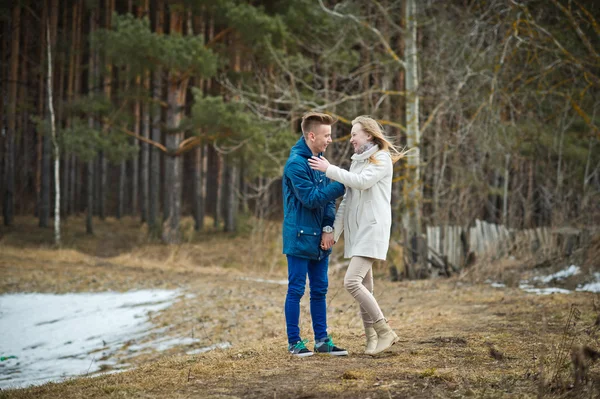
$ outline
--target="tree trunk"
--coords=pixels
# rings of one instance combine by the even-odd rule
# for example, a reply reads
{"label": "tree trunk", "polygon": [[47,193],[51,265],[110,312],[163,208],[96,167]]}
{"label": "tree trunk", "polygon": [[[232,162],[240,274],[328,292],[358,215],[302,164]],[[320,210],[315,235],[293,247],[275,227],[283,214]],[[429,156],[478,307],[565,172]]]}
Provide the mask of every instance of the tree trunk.
{"label": "tree trunk", "polygon": [[[57,126],[61,127],[64,115],[64,103],[65,98],[64,93],[66,72],[65,61],[65,57],[55,57],[56,68],[53,68],[53,71],[56,70],[57,79],[52,79],[58,83],[57,87],[53,88],[57,105],[55,112],[55,119]],[[60,41],[57,43],[66,43],[67,39],[67,33],[68,15],[69,7],[63,7],[62,12],[62,28]],[[59,52],[53,47],[54,55]],[[58,40],[57,36],[56,40]]]}
{"label": "tree trunk", "polygon": [[566,125],[564,119],[561,123],[561,128],[558,146],[558,155],[556,173],[555,195],[553,199],[551,213],[552,211],[552,226],[559,226],[563,224],[566,216],[563,199],[563,177],[564,173],[563,168],[563,159],[564,137],[565,130],[569,127]]}
{"label": "tree trunk", "polygon": [[60,198],[60,155],[58,143],[56,135],[56,125],[53,101],[53,82],[52,51],[49,26],[47,26],[47,39],[48,43],[47,50],[47,64],[48,70],[47,81],[48,99],[50,120],[51,134],[54,152],[54,166],[55,188],[55,244],[59,247],[61,243],[60,222],[60,207],[61,203]]}
{"label": "tree trunk", "polygon": [[[44,137],[41,130],[37,130],[36,153],[36,174],[35,178],[36,198],[36,216],[39,217],[39,226],[42,227],[47,226],[47,216],[45,224],[42,215],[42,179],[44,163],[43,156],[43,143]],[[46,41],[45,36],[48,12],[47,1],[43,0],[41,25],[39,42],[40,44],[40,64],[44,64],[46,49]],[[45,73],[40,71],[38,83],[38,114],[41,120],[45,117]]]}
{"label": "tree trunk", "polygon": [[47,131],[42,138],[42,159],[41,182],[41,191],[39,217],[39,227],[49,227],[50,205],[50,169],[51,165],[50,158],[50,136]]}
{"label": "tree trunk", "polygon": [[20,25],[21,8],[20,4],[16,3],[13,6],[11,17],[12,32],[11,37],[11,53],[9,77],[8,123],[7,135],[5,141],[5,161],[4,172],[5,176],[4,193],[4,205],[3,209],[4,223],[7,226],[12,226],[14,221],[14,204],[15,182],[15,149],[16,121],[17,115],[16,111],[17,97],[17,86],[19,61]]}
{"label": "tree trunk", "polygon": [[71,154],[70,159],[70,179],[69,177],[70,184],[69,191],[68,189],[69,195],[68,205],[69,204],[67,211],[70,214],[78,214],[78,209],[76,205],[77,195],[77,190],[79,189],[79,185],[77,183],[77,176],[78,162],[76,156]]}
{"label": "tree trunk", "polygon": [[[150,149],[150,167],[149,184],[148,207],[148,214],[147,219],[149,228],[155,235],[158,225],[159,202],[160,198],[161,154],[157,148],[153,146]],[[161,131],[160,127],[161,117],[161,108],[159,104],[162,96],[162,71],[160,68],[153,72],[153,101],[151,138],[154,142],[161,143]]]}
{"label": "tree trunk", "polygon": [[[50,134],[47,133],[43,135],[42,150],[41,190],[39,227],[49,227],[50,205],[50,196],[51,148],[51,139]],[[56,36],[58,20],[58,10],[59,12],[58,0],[52,0],[50,8],[50,37],[51,43],[47,44],[53,48],[55,48],[56,42]]]}
{"label": "tree trunk", "polygon": [[[139,181],[139,144],[138,139],[134,138],[133,140],[133,144],[135,148],[135,154],[131,162],[132,163],[131,176],[131,211],[133,216],[137,215],[138,211],[139,191],[138,193]],[[134,131],[136,135],[140,136],[141,130],[141,124],[140,111],[141,107],[139,98],[137,98],[134,104]],[[140,87],[141,79],[139,73],[135,78],[135,82],[136,98]]]}
{"label": "tree trunk", "polygon": [[441,134],[443,130],[442,117],[441,113],[437,114],[436,119],[435,134],[433,144],[434,158],[433,162],[432,191],[432,204],[431,223],[435,225],[439,224],[440,220],[439,216],[440,200],[441,182],[443,181],[442,168],[441,166],[442,162],[442,151],[445,155],[445,150],[441,147],[445,144],[441,142]]}
{"label": "tree trunk", "polygon": [[[101,220],[104,220],[106,216],[107,180],[108,167],[106,153],[100,152],[99,163],[99,191],[98,204],[99,216]],[[104,95],[105,95],[107,101],[110,102],[112,93],[112,61],[107,57],[104,61],[103,82]],[[115,5],[115,0],[106,0],[106,7],[104,11],[105,15],[104,22],[105,29],[111,29],[111,20]],[[109,125],[105,123],[102,129],[104,135],[108,134]]]}
{"label": "tree trunk", "polygon": [[[487,219],[490,223],[498,224],[498,214],[497,201],[498,197],[497,192],[500,182],[500,173],[498,167],[495,166],[495,161],[491,160],[489,162],[492,169],[491,174],[492,175],[488,177],[488,186],[487,190],[488,192],[485,198],[486,203]],[[492,182],[489,182],[490,178]]]}
{"label": "tree trunk", "polygon": [[241,204],[240,205],[240,209],[243,214],[247,214],[249,212],[248,197],[248,186],[246,182],[246,158],[243,154],[240,160],[239,180],[238,184],[239,188]]}
{"label": "tree trunk", "polygon": [[[2,38],[0,38],[2,47],[2,52],[0,55],[0,80],[4,81],[8,81],[8,71],[9,67],[7,64],[6,56],[9,52],[10,34],[11,28],[10,23],[4,23],[2,26]],[[0,197],[2,197],[2,206],[4,211],[4,188],[6,177],[4,172],[6,164],[5,147],[6,134],[0,134],[0,152],[3,156],[2,160],[0,160]],[[6,93],[6,86],[2,86],[0,89],[0,114],[7,115],[7,112],[5,100],[8,100]],[[7,131],[7,126],[5,123],[6,118],[0,118],[0,132],[4,132]]]}
{"label": "tree trunk", "polygon": [[[205,145],[203,144],[194,149],[193,168],[193,182],[192,205],[194,221],[194,231],[201,231],[204,227],[204,218],[205,214],[204,209],[204,176],[203,165],[205,157],[203,153]],[[195,30],[199,35],[204,35],[205,31],[205,20],[203,17],[203,12],[199,15],[193,16],[191,10],[188,13],[188,35],[193,35]],[[204,79],[198,79],[197,86],[202,92],[204,89]],[[192,86],[194,83],[192,80]]]}
{"label": "tree trunk", "polygon": [[[163,224],[163,240],[167,243],[178,243],[181,239],[179,228],[181,209],[182,165],[182,158],[174,155],[184,135],[178,131],[182,117],[182,111],[185,100],[188,78],[183,78],[179,72],[174,71],[170,71],[168,82],[168,90],[167,141],[166,146],[169,153],[166,164],[165,189],[167,195],[166,199],[168,202],[168,210],[167,217]],[[183,31],[184,14],[181,9],[177,8],[171,9],[170,24],[170,35],[181,35]]]}
{"label": "tree trunk", "polygon": [[[138,192],[139,182],[139,144],[138,140],[134,138],[133,141],[133,145],[135,148],[135,154],[131,162],[131,213],[134,217],[138,212],[139,190]],[[134,131],[139,137],[140,133],[140,121],[139,102],[137,99],[134,108]],[[139,82],[136,78],[136,87],[139,87]]]}
{"label": "tree trunk", "polygon": [[[77,42],[78,41],[77,36],[79,16],[79,3],[75,2],[73,9],[71,34],[73,38],[69,54],[69,61],[67,77],[67,87],[66,98],[68,103],[73,103],[75,80],[75,52],[78,51]],[[73,156],[64,154],[65,164],[63,179],[64,190],[62,190],[64,201],[63,215],[67,216],[72,211],[73,207],[72,201],[73,197],[72,191],[74,187],[73,182],[74,177],[75,161]],[[72,115],[66,115],[65,125],[67,129],[71,127],[72,123]]]}
{"label": "tree trunk", "polygon": [[217,151],[215,149],[215,152],[217,167],[215,171],[216,175],[216,184],[215,191],[216,191],[215,200],[214,223],[214,227],[217,228],[222,217],[222,209],[223,187],[223,172],[224,164],[222,155]]}
{"label": "tree trunk", "polygon": [[[94,210],[94,159],[88,160],[87,171],[87,206],[86,229],[87,234],[93,234],[93,220],[92,218]],[[96,89],[97,79],[97,72],[96,51],[93,47],[92,42],[90,42],[89,64],[88,71],[88,86],[89,96],[92,97]],[[96,9],[92,9],[90,13],[90,35],[92,35],[96,27]],[[88,119],[88,127],[92,129],[95,128],[94,118],[91,114]]]}
{"label": "tree trunk", "polygon": [[[141,207],[141,219],[142,223],[147,222],[148,214],[149,177],[149,145],[146,143],[141,143],[141,199],[140,203]],[[150,118],[149,105],[147,101],[144,101],[142,108],[142,136],[145,138],[150,139]],[[149,71],[144,71],[143,85],[144,91],[144,98],[148,96],[150,80],[149,77]]]}
{"label": "tree trunk", "polygon": [[[86,179],[87,183],[87,201],[86,224],[86,234],[94,234],[93,224],[94,188],[94,160],[89,160],[87,163],[87,175]],[[93,120],[92,122],[89,127],[93,127]]]}
{"label": "tree trunk", "polygon": [[[384,90],[392,90],[392,79],[393,75],[390,63],[384,63],[381,75],[381,88]],[[381,114],[383,119],[387,121],[391,120],[391,98],[387,96],[383,98],[381,105]],[[381,32],[386,42],[390,43],[390,28],[388,19],[384,17],[381,22]],[[388,125],[384,127],[385,131],[388,136],[393,137],[397,135],[394,127]],[[382,0],[381,5],[386,8],[388,7],[388,0]]]}
{"label": "tree trunk", "polygon": [[98,215],[101,220],[105,220],[106,212],[107,181],[107,170],[108,168],[106,156],[103,150],[99,154],[98,166],[99,168],[97,172],[98,176]]}
{"label": "tree trunk", "polygon": [[[238,169],[233,156],[229,156],[225,163],[224,168],[225,175],[222,181],[222,187],[225,191],[223,196],[226,201],[223,201],[224,209],[224,230],[227,232],[231,232],[236,231],[236,223],[238,207],[237,194],[236,192]],[[234,51],[232,60],[233,64],[233,70],[236,74],[241,72],[241,39],[238,34],[234,34],[232,37]],[[327,85],[329,78],[325,78],[325,84]],[[241,88],[240,84],[238,82],[238,88]],[[327,89],[326,87],[325,92],[327,97]]]}
{"label": "tree trunk", "polygon": [[[150,149],[150,167],[149,184],[148,207],[148,213],[147,218],[149,230],[152,235],[157,235],[159,226],[158,219],[160,195],[160,165],[161,159],[159,150],[153,146]],[[151,132],[152,140],[158,143],[161,143],[161,132],[160,128],[161,112],[160,101],[162,97],[162,70],[158,67],[153,73],[153,83],[152,96],[153,100],[152,115],[152,125]],[[156,0],[156,11],[155,34],[162,35],[165,22],[164,17],[164,4],[163,0]]]}
{"label": "tree trunk", "polygon": [[504,178],[503,199],[503,203],[502,222],[507,228],[509,227],[508,210],[508,195],[509,181],[510,153],[505,154],[505,169]]}
{"label": "tree trunk", "polygon": [[[76,7],[78,9],[74,33],[74,63],[73,86],[73,100],[78,97],[81,89],[81,70],[82,36],[84,16],[84,9],[81,0],[76,0]],[[72,154],[71,159],[71,189],[69,190],[70,198],[69,202],[70,206],[69,212],[78,213],[80,209],[78,205],[81,203],[81,196],[82,184],[80,184],[80,172],[79,174],[80,164],[76,156]]]}
{"label": "tree trunk", "polygon": [[[2,36],[0,39],[1,50],[0,57],[0,81],[8,82],[8,74],[7,69],[9,69],[6,62],[6,56],[9,52],[8,50],[10,39],[10,23],[5,23],[0,26],[0,33]],[[0,196],[2,204],[2,211],[4,208],[4,190],[5,176],[4,172],[5,164],[5,143],[7,127],[5,123],[6,118],[2,117],[0,120],[0,132],[0,154],[2,154],[2,158],[0,161]],[[5,99],[7,91],[6,85],[3,85],[0,89],[0,115],[7,115],[7,112],[5,108]]]}
{"label": "tree trunk", "polygon": [[534,161],[529,160],[528,165],[528,186],[526,203],[525,207],[524,228],[528,229],[533,227],[534,200],[533,202],[534,188],[533,186],[534,182]]}
{"label": "tree trunk", "polygon": [[[23,190],[29,192],[30,188],[31,166],[31,157],[32,131],[30,131],[30,114],[31,110],[27,107],[21,107],[18,119],[20,127],[16,130],[20,132],[22,146],[19,152],[22,156],[21,164],[18,169],[19,171],[19,181]],[[21,102],[26,102],[28,98],[28,85],[24,84],[29,80],[28,74],[31,68],[26,61],[20,64],[20,80],[23,84],[20,84],[18,96]],[[23,30],[22,37],[22,48],[25,53],[29,47],[29,30]],[[23,16],[22,26],[28,26],[31,20],[31,13],[25,12]],[[24,200],[19,200],[15,198],[15,202],[21,204],[21,213],[29,202]],[[0,114],[4,111],[0,108]],[[17,215],[20,210],[16,210]]]}
{"label": "tree trunk", "polygon": [[206,145],[204,144],[195,150],[194,167],[194,180],[195,184],[194,189],[194,202],[195,230],[198,231],[202,230],[204,226],[205,206],[205,183],[206,157]]}
{"label": "tree trunk", "polygon": [[[58,78],[58,85],[53,94],[56,99],[57,107],[55,113],[55,124],[54,129],[58,128],[62,128],[64,119],[64,106],[66,94],[65,91],[65,78],[68,78],[66,71],[67,71],[66,62],[66,51],[63,53],[65,56],[56,58],[56,67]],[[66,201],[68,197],[65,194],[68,174],[67,161],[66,157],[62,160],[63,166],[61,170],[62,174],[62,178],[60,180],[60,198],[61,200],[59,208],[60,213],[64,215],[66,212]],[[65,7],[62,11],[62,34],[60,40],[61,43],[65,43],[67,39],[68,12],[69,8]],[[54,138],[52,141],[52,147],[54,147]],[[56,50],[52,49],[57,54]]]}
{"label": "tree trunk", "polygon": [[62,174],[61,181],[61,213],[64,221],[67,219],[70,205],[69,203],[70,195],[69,191],[71,186],[70,180],[72,167],[71,160],[71,156],[63,152],[62,157],[62,163],[63,165],[61,169]]}
{"label": "tree trunk", "polygon": [[592,155],[593,153],[594,135],[592,134],[589,139],[588,148],[588,154],[586,160],[586,164],[584,169],[582,189],[582,195],[581,197],[579,213],[582,214],[586,211],[587,207],[588,199],[588,192],[587,187],[589,183],[589,172]]}
{"label": "tree trunk", "polygon": [[[395,235],[401,231],[402,227],[402,213],[401,209],[402,199],[402,183],[397,177],[402,173],[403,165],[397,170],[395,170],[392,186],[392,204],[397,204],[392,207],[392,231]],[[395,96],[392,101],[392,113],[395,120],[400,121],[404,121],[405,114],[404,110],[406,106],[404,96]],[[404,69],[400,68],[395,80],[395,90],[399,92],[403,92],[405,87],[405,76]],[[404,58],[404,39],[402,34],[398,34],[397,40],[398,56]],[[398,144],[402,142],[403,136],[403,132],[398,129],[395,139]],[[405,26],[405,21],[401,11],[397,18],[399,26]]]}
{"label": "tree trunk", "polygon": [[124,214],[124,204],[125,200],[124,195],[125,195],[126,179],[126,162],[122,161],[119,166],[119,181],[118,196],[118,200],[116,216],[117,219],[121,219]]}
{"label": "tree trunk", "polygon": [[[125,206],[126,202],[127,173],[127,161],[124,159],[119,162],[119,180],[117,197],[116,218],[120,219],[124,216],[126,211]],[[119,78],[119,88],[122,92],[127,93],[129,92],[130,76],[129,78],[130,66],[125,66],[120,72],[118,76]],[[128,0],[127,12],[132,14],[133,6],[133,0]]]}
{"label": "tree trunk", "polygon": [[227,209],[224,230],[227,232],[232,232],[236,231],[237,226],[236,222],[238,205],[236,189],[237,183],[238,169],[233,159],[231,159],[227,162],[226,173],[226,180],[227,198],[226,203]]}
{"label": "tree trunk", "polygon": [[71,214],[78,214],[79,210],[77,203],[79,199],[79,192],[80,186],[78,180],[78,175],[79,163],[75,155],[71,155],[70,166],[71,164],[70,173],[70,182],[71,186],[69,190],[69,205],[68,212]]}
{"label": "tree trunk", "polygon": [[417,91],[419,83],[418,78],[416,6],[415,0],[405,0],[406,29],[404,37],[405,43],[405,63],[406,67],[405,78],[407,95],[406,102],[406,113],[407,147],[414,150],[412,156],[408,158],[408,177],[404,186],[405,209],[403,219],[404,226],[411,238],[415,235],[419,237],[421,233],[421,211],[420,207],[421,191],[420,170],[419,172],[420,158],[419,99]]}
{"label": "tree trunk", "polygon": [[[147,222],[149,181],[149,145],[142,141],[141,148],[141,196],[140,201],[141,219],[142,223]],[[142,116],[142,136],[148,140],[150,137],[150,121],[149,104],[147,100],[149,93],[150,77],[149,70],[144,70],[142,74],[143,98],[144,99],[141,110]],[[138,17],[142,17],[149,14],[149,0],[144,0],[142,6],[138,8]]]}

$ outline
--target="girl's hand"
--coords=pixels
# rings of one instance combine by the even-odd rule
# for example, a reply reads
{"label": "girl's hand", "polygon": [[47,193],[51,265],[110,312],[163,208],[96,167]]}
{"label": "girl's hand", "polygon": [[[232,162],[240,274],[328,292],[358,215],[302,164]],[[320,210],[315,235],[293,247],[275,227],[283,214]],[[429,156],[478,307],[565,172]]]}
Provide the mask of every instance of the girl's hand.
{"label": "girl's hand", "polygon": [[318,170],[322,172],[326,172],[327,169],[330,165],[329,161],[324,157],[322,156],[319,157],[313,156],[307,161],[312,169]]}

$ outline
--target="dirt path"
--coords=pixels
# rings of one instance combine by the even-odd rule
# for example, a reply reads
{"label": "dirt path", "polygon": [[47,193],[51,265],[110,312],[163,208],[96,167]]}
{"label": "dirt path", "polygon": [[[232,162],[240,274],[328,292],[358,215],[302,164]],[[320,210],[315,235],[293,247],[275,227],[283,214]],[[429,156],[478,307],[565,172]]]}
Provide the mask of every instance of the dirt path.
{"label": "dirt path", "polygon": [[[286,287],[276,281],[262,282],[240,272],[215,269],[210,271],[200,270],[166,274],[165,279],[170,279],[186,293],[172,307],[153,318],[154,324],[168,326],[164,334],[181,337],[193,334],[204,338],[199,346],[220,342],[230,342],[233,348],[192,356],[183,355],[192,347],[178,347],[166,352],[146,354],[126,361],[141,367],[128,372],[3,393],[4,397],[24,398],[129,397],[233,397],[256,398],[368,397],[375,398],[404,397],[502,397],[516,395],[535,396],[542,385],[550,396],[560,397],[573,393],[568,388],[569,370],[564,371],[558,356],[569,351],[559,345],[572,304],[581,312],[578,328],[592,327],[595,317],[590,294],[537,296],[514,289],[495,289],[485,285],[469,285],[456,280],[423,281],[394,283],[376,280],[376,294],[391,323],[402,339],[390,352],[375,358],[361,354],[364,339],[357,308],[342,286],[342,275],[332,275],[329,297],[329,324],[336,343],[348,349],[352,355],[342,358],[319,356],[303,359],[290,358],[285,351],[285,335],[282,308]],[[312,340],[307,297],[302,302],[302,335]],[[116,267],[112,264],[79,266],[83,276],[87,268],[108,273]],[[557,368],[561,377],[554,383],[546,382]],[[122,265],[119,269],[126,275],[139,272]],[[590,374],[595,384],[599,379],[595,370]]]}

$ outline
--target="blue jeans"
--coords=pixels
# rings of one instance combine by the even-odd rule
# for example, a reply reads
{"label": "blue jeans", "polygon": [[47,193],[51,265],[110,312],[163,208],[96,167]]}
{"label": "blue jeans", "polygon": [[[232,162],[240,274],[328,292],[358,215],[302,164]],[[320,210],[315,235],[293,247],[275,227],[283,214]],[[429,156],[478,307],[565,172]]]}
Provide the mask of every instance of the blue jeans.
{"label": "blue jeans", "polygon": [[308,274],[310,291],[310,310],[315,341],[323,339],[327,337],[326,297],[328,286],[328,256],[319,261],[306,259],[293,256],[287,254],[288,268],[288,289],[285,304],[285,313],[288,342],[291,345],[301,340],[299,327],[300,307],[300,300],[304,294],[307,274]]}

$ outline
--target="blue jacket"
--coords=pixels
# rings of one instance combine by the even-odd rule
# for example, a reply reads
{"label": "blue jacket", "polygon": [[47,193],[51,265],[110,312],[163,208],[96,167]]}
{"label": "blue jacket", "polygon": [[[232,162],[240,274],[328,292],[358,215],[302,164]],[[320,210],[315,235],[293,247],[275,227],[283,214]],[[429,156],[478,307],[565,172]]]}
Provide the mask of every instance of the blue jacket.
{"label": "blue jacket", "polygon": [[335,218],[335,199],[343,195],[345,190],[344,185],[329,180],[324,173],[310,168],[307,160],[313,155],[302,136],[292,149],[284,169],[282,183],[283,189],[284,211],[283,234],[283,253],[289,255],[315,260],[320,260],[330,254],[331,250],[324,251],[320,247],[323,226],[333,226]]}

